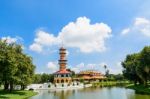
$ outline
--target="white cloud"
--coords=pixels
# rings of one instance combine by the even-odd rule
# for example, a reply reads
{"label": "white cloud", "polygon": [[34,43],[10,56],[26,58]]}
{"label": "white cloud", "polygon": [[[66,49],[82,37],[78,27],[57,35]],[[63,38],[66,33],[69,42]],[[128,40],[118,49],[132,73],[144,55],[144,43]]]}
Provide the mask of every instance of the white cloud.
{"label": "white cloud", "polygon": [[42,52],[42,46],[36,43],[33,43],[33,44],[29,46],[30,50],[34,51],[39,53]]}
{"label": "white cloud", "polygon": [[34,43],[29,46],[30,51],[31,50],[39,53],[43,51],[43,47],[47,47],[58,44],[59,41],[58,40],[55,36],[54,38],[54,35],[43,31],[42,30],[38,30],[37,32],[36,30],[36,38],[34,39]]}
{"label": "white cloud", "polygon": [[50,34],[41,30],[38,30],[36,33],[36,39],[35,37],[34,42],[41,45],[50,46],[56,44],[58,39],[56,37],[55,38],[53,34]]}
{"label": "white cloud", "polygon": [[111,29],[108,25],[103,23],[99,23],[91,24],[89,19],[85,17],[80,17],[78,18],[77,18],[76,22],[71,22],[62,28],[61,32],[58,33],[58,36],[54,36],[53,34],[48,33],[41,30],[36,33],[36,38],[34,39],[34,43],[38,44],[42,46],[46,46],[51,47],[49,46],[57,45],[63,42],[64,46],[68,46],[67,47],[80,49],[80,51],[86,53],[95,52],[101,52],[106,50],[105,43],[105,41],[106,39],[111,37]]}
{"label": "white cloud", "polygon": [[10,44],[11,43],[15,43],[18,39],[17,38],[13,38],[9,36],[5,37],[2,37],[2,39],[1,37],[2,41],[6,40],[6,42]]}
{"label": "white cloud", "polygon": [[130,28],[125,28],[127,29],[123,29],[121,33],[123,35],[125,35],[129,33],[130,32]]}
{"label": "white cloud", "polygon": [[137,26],[150,24],[150,21],[148,19],[144,18],[135,18],[135,20],[134,25]]}
{"label": "white cloud", "polygon": [[50,71],[52,73],[56,72],[58,69],[58,67],[57,62],[48,62],[47,67]]}
{"label": "white cloud", "polygon": [[150,20],[149,20],[145,18],[136,18],[134,24],[136,30],[137,28],[137,31],[141,32],[143,34],[148,37],[150,37]]}
{"label": "white cloud", "polygon": [[101,23],[90,24],[90,19],[89,19],[85,17],[80,17],[78,18],[77,18],[76,22],[71,22],[64,27],[63,28],[59,34],[59,38],[62,40],[65,45],[66,46],[70,47],[79,48],[81,52],[87,53],[97,51],[97,52],[101,52],[105,50],[106,49],[105,44],[105,39],[110,37],[111,35],[111,29],[107,24]]}
{"label": "white cloud", "polygon": [[132,25],[128,28],[123,30],[122,33],[123,34],[128,34],[129,32],[132,33],[130,32],[140,33],[147,37],[150,37],[150,20],[146,19],[147,18],[138,17],[137,19],[136,17]]}

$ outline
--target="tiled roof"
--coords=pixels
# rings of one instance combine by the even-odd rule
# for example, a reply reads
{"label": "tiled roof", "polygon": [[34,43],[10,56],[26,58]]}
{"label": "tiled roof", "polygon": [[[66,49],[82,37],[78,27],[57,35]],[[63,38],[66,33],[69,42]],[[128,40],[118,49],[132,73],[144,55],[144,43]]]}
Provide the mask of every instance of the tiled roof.
{"label": "tiled roof", "polygon": [[55,74],[68,74],[72,72],[66,70],[65,68],[64,70],[60,70],[54,73]]}

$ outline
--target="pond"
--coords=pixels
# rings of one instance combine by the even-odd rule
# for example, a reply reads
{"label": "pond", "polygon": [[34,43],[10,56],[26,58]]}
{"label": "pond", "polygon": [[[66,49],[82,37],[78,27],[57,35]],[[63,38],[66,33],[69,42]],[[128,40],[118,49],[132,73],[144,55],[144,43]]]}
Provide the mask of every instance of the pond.
{"label": "pond", "polygon": [[150,99],[150,95],[143,95],[135,94],[135,91],[130,89],[128,89],[121,87],[103,87],[101,88],[86,88],[82,89],[66,90],[59,90],[55,91],[49,90],[39,90],[39,94],[30,98],[31,99]]}

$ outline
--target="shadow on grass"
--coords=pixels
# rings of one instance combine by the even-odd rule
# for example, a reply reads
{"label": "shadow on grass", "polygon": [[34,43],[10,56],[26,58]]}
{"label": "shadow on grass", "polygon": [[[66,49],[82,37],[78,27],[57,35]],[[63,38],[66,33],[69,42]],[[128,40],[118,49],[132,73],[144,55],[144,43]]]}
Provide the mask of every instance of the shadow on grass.
{"label": "shadow on grass", "polygon": [[12,94],[21,95],[25,95],[26,93],[27,92],[19,91],[11,91],[13,92],[8,91],[0,90],[0,98],[2,94],[3,95]]}
{"label": "shadow on grass", "polygon": [[4,96],[0,96],[0,98],[4,99],[5,98],[9,99],[7,98],[9,97]]}

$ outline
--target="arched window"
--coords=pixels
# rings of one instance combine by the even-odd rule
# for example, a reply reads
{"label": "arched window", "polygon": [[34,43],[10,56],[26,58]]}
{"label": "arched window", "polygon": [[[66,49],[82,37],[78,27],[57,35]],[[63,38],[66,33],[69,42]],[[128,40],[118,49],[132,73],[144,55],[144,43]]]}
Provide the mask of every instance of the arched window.
{"label": "arched window", "polygon": [[59,83],[59,80],[57,80],[57,83]]}
{"label": "arched window", "polygon": [[64,83],[64,80],[62,78],[61,83]]}
{"label": "arched window", "polygon": [[66,78],[66,83],[68,83],[68,80]]}

